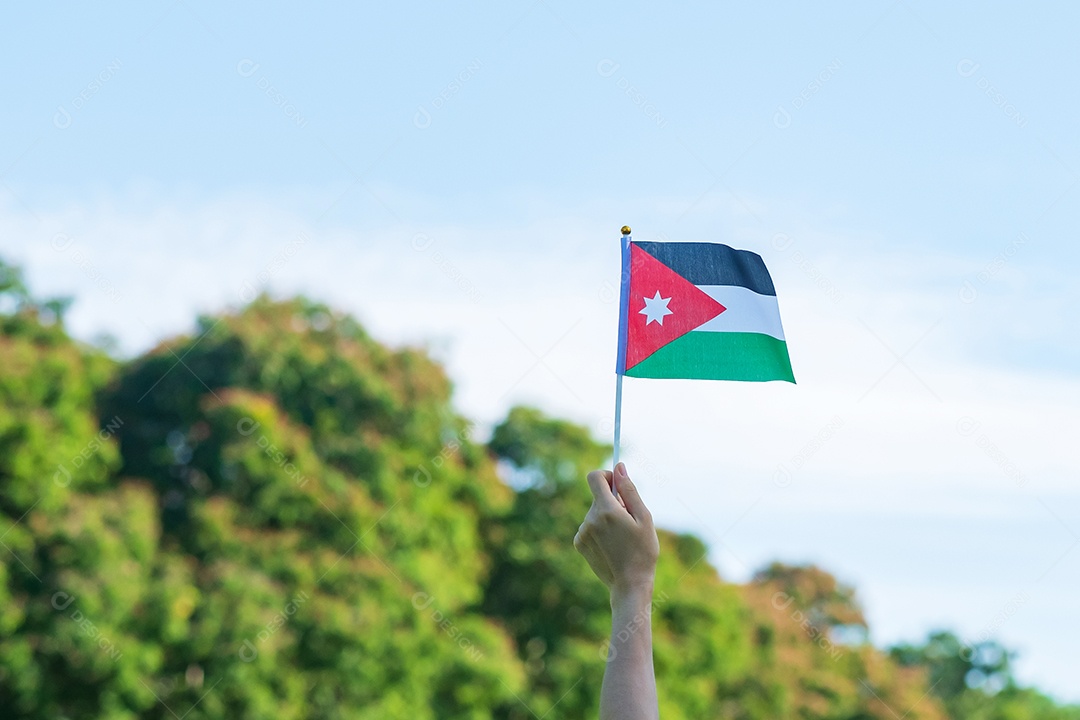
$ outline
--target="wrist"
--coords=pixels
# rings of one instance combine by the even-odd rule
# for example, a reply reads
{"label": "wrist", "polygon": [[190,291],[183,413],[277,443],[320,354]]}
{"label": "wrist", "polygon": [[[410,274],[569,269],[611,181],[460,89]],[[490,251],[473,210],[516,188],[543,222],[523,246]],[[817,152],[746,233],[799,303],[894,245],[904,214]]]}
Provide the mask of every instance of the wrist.
{"label": "wrist", "polygon": [[614,584],[610,587],[610,600],[613,610],[629,606],[636,608],[651,605],[654,588],[654,579],[650,577],[633,582],[626,582]]}

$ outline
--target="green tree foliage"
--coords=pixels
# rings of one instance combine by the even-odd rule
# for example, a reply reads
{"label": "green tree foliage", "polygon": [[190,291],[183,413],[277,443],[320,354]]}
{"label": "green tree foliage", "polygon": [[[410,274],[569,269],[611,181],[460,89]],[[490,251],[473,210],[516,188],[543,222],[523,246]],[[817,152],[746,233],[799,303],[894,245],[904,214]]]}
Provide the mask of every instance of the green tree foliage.
{"label": "green tree foliage", "polygon": [[863,615],[853,591],[837,582],[834,577],[816,567],[773,564],[756,574],[753,581],[743,589],[753,611],[763,652],[755,679],[772,690],[782,702],[778,716],[808,718],[907,718],[925,720],[946,718],[939,704],[926,696],[926,675],[921,668],[902,668],[865,641],[865,633],[852,633],[848,630],[864,626]]}
{"label": "green tree foliage", "polygon": [[515,407],[494,431],[489,445],[493,453],[504,460],[521,486],[508,513],[490,519],[488,553],[493,561],[481,611],[499,620],[514,640],[519,660],[529,676],[526,689],[515,702],[500,708],[497,717],[526,718],[550,713],[573,717],[597,707],[608,626],[604,617],[608,602],[606,591],[573,549],[571,541],[591,503],[591,495],[581,479],[609,455],[611,447],[595,442],[584,428],[545,417],[535,409]]}
{"label": "green tree foliage", "polygon": [[[485,445],[474,440],[470,423],[452,410],[450,382],[440,367],[418,349],[386,349],[349,317],[302,298],[280,302],[262,296],[239,311],[199,319],[193,335],[175,338],[124,364],[70,338],[62,326],[66,302],[33,299],[16,268],[0,266],[0,717],[129,720],[247,718],[574,718],[594,715],[611,631],[607,594],[570,543],[591,501],[583,474],[603,464],[612,449],[578,426],[521,406],[510,411]],[[818,568],[771,565],[744,586],[725,582],[706,560],[706,546],[696,537],[660,531],[662,550],[651,617],[664,718],[932,719],[956,718],[1077,720],[1075,712],[998,678],[1012,678],[979,653],[957,666],[948,637],[883,653],[865,642],[865,621],[852,591]],[[640,622],[614,632],[639,632]]]}
{"label": "green tree foliage", "polygon": [[[125,473],[148,478],[162,498],[163,543],[193,565],[192,581],[198,590],[186,634],[164,649],[165,661],[159,684],[180,689],[174,703],[210,717],[476,717],[476,710],[510,698],[521,685],[505,634],[495,623],[473,612],[487,567],[479,523],[511,502],[511,493],[497,478],[486,454],[468,439],[468,424],[449,410],[450,385],[439,368],[416,350],[390,351],[375,343],[352,320],[301,299],[279,304],[262,297],[240,314],[203,319],[195,336],[178,340],[122,368],[105,399],[109,411],[130,419],[120,437]],[[204,684],[221,683],[203,699],[186,682],[191,667],[199,668]]]}
{"label": "green tree foliage", "polygon": [[890,656],[902,666],[924,668],[927,672],[931,692],[942,701],[952,717],[975,720],[1080,720],[1080,707],[1061,707],[1034,689],[1019,687],[1012,673],[1011,662],[1014,656],[998,643],[989,639],[968,645],[950,631],[931,632],[923,644],[900,644],[889,649]]}
{"label": "green tree foliage", "polygon": [[866,628],[866,621],[856,600],[854,590],[840,583],[827,572],[812,566],[791,566],[776,562],[755,574],[754,580],[756,584],[774,587],[784,594],[783,602],[790,600],[805,613],[810,623],[817,627],[832,629],[839,628]]}
{"label": "green tree foliage", "polygon": [[17,717],[93,717],[105,712],[121,718],[140,692],[136,679],[149,676],[160,649],[136,611],[138,599],[151,583],[156,553],[157,530],[154,496],[138,484],[117,485],[114,476],[121,463],[113,438],[123,421],[100,413],[94,397],[114,371],[114,364],[98,352],[70,340],[62,328],[62,303],[39,303],[29,296],[18,272],[0,262],[0,446],[0,576],[0,708]]}

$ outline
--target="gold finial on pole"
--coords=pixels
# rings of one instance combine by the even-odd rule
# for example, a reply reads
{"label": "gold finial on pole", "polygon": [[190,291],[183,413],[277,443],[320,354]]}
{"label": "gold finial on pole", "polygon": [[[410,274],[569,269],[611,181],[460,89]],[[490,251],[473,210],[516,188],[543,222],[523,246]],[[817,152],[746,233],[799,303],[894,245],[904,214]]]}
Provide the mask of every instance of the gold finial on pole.
{"label": "gold finial on pole", "polygon": [[626,236],[631,234],[631,230],[630,226],[626,225],[622,226],[621,231],[622,235]]}

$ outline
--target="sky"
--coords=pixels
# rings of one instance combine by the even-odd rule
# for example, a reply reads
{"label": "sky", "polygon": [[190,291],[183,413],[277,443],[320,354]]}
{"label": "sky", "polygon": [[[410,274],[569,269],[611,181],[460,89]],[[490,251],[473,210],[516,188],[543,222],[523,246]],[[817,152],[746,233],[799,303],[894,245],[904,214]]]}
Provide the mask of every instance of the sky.
{"label": "sky", "polygon": [[521,402],[611,435],[620,226],[632,225],[635,239],[719,241],[762,254],[774,278],[798,385],[626,380],[623,411],[624,457],[661,526],[700,534],[724,577],[741,582],[770,560],[818,563],[857,588],[877,644],[919,639],[936,627],[954,628],[968,643],[992,637],[1019,651],[1019,677],[1065,700],[1078,701],[1071,622],[1080,571],[1080,489],[1074,445],[1080,394],[1080,251],[1073,240],[1080,181],[1075,31],[1080,5],[897,1],[859,3],[572,3],[561,0],[458,4],[296,4],[176,2],[5,6],[0,12],[0,58],[6,66],[0,115],[0,257],[22,266],[36,294],[74,296],[67,324],[80,339],[114,338],[120,355],[132,356],[193,328],[196,315],[240,307],[258,292],[308,295],[354,315],[382,342],[426,346],[454,378],[456,408],[478,422],[478,437]]}

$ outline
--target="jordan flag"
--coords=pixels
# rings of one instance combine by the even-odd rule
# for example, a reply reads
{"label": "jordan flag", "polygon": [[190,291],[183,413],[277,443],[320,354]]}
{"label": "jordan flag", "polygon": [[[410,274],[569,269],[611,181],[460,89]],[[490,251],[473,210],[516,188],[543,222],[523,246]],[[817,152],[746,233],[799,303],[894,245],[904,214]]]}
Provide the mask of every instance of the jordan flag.
{"label": "jordan flag", "polygon": [[618,360],[617,373],[633,377],[795,382],[783,333],[775,289],[761,256],[721,244],[672,242],[634,242],[624,237]]}

